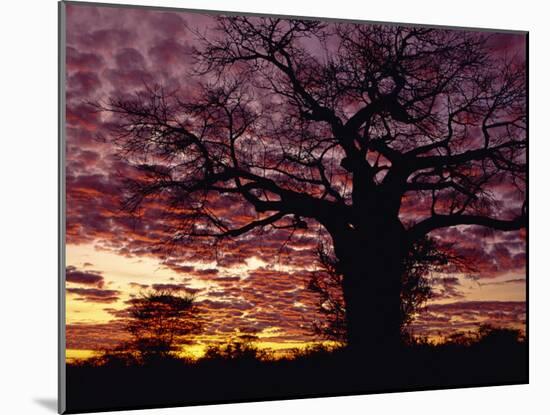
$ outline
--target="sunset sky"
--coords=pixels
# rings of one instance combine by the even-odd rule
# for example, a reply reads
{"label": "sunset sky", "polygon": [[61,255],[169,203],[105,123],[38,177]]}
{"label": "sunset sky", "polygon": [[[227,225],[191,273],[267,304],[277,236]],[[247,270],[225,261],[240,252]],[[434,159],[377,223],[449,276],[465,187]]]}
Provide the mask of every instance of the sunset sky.
{"label": "sunset sky", "polygon": [[[125,337],[121,319],[128,300],[147,288],[165,288],[195,294],[197,305],[206,319],[204,332],[196,337],[190,352],[197,354],[209,343],[228,340],[244,332],[259,336],[259,346],[277,349],[301,347],[317,339],[309,328],[316,317],[316,296],[305,288],[317,266],[315,250],[320,238],[327,238],[318,225],[290,234],[284,230],[257,232],[224,242],[216,247],[202,241],[166,249],[162,243],[170,234],[163,218],[163,204],[152,200],[146,204],[141,221],[120,210],[121,179],[129,169],[116,155],[115,147],[109,141],[108,118],[103,114],[91,111],[88,102],[105,101],[109,96],[130,93],[143,88],[146,83],[159,82],[183,95],[192,90],[196,82],[189,74],[192,61],[190,53],[196,42],[188,27],[203,31],[213,26],[213,18],[207,15],[141,9],[100,7],[68,4],[67,9],[67,105],[66,146],[67,231],[66,235],[67,289],[67,358],[88,356],[91,351],[114,345]],[[452,242],[455,252],[470,260],[475,271],[471,275],[448,273],[433,276],[436,295],[413,326],[414,333],[436,338],[458,330],[471,330],[481,322],[525,328],[526,272],[525,231],[499,232],[476,227],[461,226],[432,233],[441,241]],[[508,34],[496,36],[493,42],[495,54],[524,54],[525,36]],[[513,189],[504,184],[497,191],[503,207],[518,203]],[[405,199],[402,214],[410,218],[420,214],[421,203]],[[236,205],[220,205],[221,216],[237,215],[241,213]]]}

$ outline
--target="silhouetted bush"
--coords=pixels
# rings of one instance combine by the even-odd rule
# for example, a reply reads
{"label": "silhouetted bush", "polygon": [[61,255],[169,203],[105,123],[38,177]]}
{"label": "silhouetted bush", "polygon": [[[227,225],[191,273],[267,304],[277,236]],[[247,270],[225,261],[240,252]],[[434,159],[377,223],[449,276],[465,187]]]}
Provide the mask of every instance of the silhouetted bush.
{"label": "silhouetted bush", "polygon": [[212,345],[208,347],[202,360],[209,361],[235,361],[243,362],[260,361],[273,360],[273,354],[267,350],[260,349],[254,344],[257,339],[257,337],[249,335],[244,335],[232,340],[226,344],[218,345]]}

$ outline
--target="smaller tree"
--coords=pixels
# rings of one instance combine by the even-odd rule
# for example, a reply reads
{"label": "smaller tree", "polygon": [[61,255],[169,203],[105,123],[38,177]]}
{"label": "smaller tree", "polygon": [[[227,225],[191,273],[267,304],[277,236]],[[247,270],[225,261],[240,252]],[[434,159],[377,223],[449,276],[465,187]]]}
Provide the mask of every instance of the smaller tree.
{"label": "smaller tree", "polygon": [[458,257],[452,254],[448,251],[437,247],[435,240],[429,237],[424,237],[413,244],[410,251],[404,260],[404,267],[405,271],[402,277],[401,306],[401,329],[403,334],[406,334],[408,328],[414,319],[423,309],[429,299],[433,297],[433,281],[430,280],[430,274],[434,272],[440,272],[452,266],[456,269],[463,267],[463,261]]}
{"label": "smaller tree", "polygon": [[317,311],[323,317],[319,320],[314,320],[312,324],[313,333],[322,338],[344,344],[347,337],[347,330],[345,304],[342,291],[343,275],[338,269],[336,259],[332,257],[324,245],[319,245],[317,252],[321,270],[313,274],[308,283],[308,289],[317,294]]}
{"label": "smaller tree", "polygon": [[129,344],[129,348],[136,351],[143,361],[149,361],[173,356],[174,352],[178,350],[180,345],[188,342],[186,336],[200,332],[201,324],[198,318],[193,296],[188,294],[180,295],[168,290],[153,290],[142,294],[138,297],[130,300],[130,305],[127,310],[129,315],[127,330],[132,336],[132,340]]}

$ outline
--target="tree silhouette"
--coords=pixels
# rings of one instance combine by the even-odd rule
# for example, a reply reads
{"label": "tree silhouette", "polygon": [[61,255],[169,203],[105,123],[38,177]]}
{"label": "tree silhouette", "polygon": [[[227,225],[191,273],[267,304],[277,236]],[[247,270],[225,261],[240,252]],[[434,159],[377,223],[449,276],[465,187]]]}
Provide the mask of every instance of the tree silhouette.
{"label": "tree silhouette", "polygon": [[[195,51],[197,89],[185,96],[153,86],[133,97],[113,97],[102,108],[116,115],[116,140],[121,154],[142,173],[130,185],[125,207],[134,212],[146,198],[161,196],[162,201],[178,209],[172,238],[176,243],[189,238],[235,238],[259,227],[304,228],[318,222],[329,234],[339,263],[346,309],[347,343],[352,350],[390,350],[400,345],[402,276],[410,247],[434,230],[461,225],[478,225],[505,232],[525,227],[527,210],[525,198],[526,107],[525,62],[521,57],[503,58],[492,50],[488,33],[382,25],[337,23],[274,18],[220,17],[213,36],[196,33],[202,43]],[[256,211],[249,221],[216,214],[215,206],[225,202]],[[517,197],[503,206],[494,189],[504,183]],[[416,214],[410,215],[403,209],[404,201],[415,200]]]}
{"label": "tree silhouette", "polygon": [[139,297],[130,300],[130,305],[127,310],[128,319],[126,328],[132,336],[132,340],[124,347],[136,353],[142,361],[148,362],[172,356],[185,341],[187,335],[200,332],[201,325],[197,317],[197,312],[193,304],[194,298],[189,295],[181,295],[165,290],[154,290],[142,293]]}

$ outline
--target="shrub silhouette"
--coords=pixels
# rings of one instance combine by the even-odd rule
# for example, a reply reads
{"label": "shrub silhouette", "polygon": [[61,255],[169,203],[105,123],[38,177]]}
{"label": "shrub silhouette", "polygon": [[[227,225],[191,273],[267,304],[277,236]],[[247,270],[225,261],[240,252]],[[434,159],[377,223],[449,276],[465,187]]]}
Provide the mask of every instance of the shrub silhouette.
{"label": "shrub silhouette", "polygon": [[513,346],[524,342],[523,336],[521,330],[511,328],[497,327],[487,324],[479,326],[477,344],[484,347]]}
{"label": "shrub silhouette", "polygon": [[221,345],[213,345],[208,347],[203,358],[205,361],[238,361],[242,362],[251,361],[263,361],[272,359],[273,355],[266,350],[261,350],[254,344],[257,339],[257,336],[249,335],[241,335],[225,344]]}

